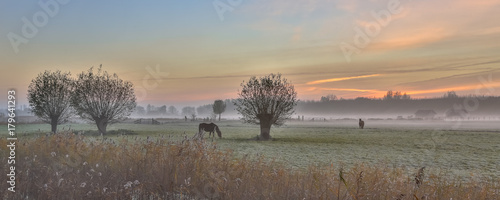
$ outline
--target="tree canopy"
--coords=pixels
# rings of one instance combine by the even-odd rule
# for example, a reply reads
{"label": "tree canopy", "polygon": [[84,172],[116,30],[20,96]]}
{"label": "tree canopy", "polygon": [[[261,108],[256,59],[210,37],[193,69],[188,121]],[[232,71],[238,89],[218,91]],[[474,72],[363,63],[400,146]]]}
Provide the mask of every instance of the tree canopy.
{"label": "tree canopy", "polygon": [[102,66],[100,66],[95,73],[92,67],[86,72],[79,74],[77,79],[75,82],[75,89],[71,100],[71,104],[75,109],[78,115],[84,119],[95,122],[101,134],[105,134],[107,125],[118,122],[124,119],[132,113],[136,106],[136,98],[134,92],[132,83],[128,81],[124,81],[115,74],[111,75],[102,70]]}
{"label": "tree canopy", "polygon": [[295,87],[279,74],[272,74],[262,77],[251,77],[249,81],[241,84],[242,90],[238,93],[239,97],[235,102],[236,110],[243,116],[242,120],[247,123],[259,124],[261,128],[261,139],[270,139],[270,131],[271,125],[281,126],[294,112],[294,108],[297,104],[297,94],[294,88]]}
{"label": "tree canopy", "polygon": [[59,71],[54,72],[46,71],[39,74],[36,78],[32,80],[31,84],[29,85],[27,98],[34,114],[43,122],[51,124],[51,132],[56,133],[57,129],[57,125],[65,123],[73,114],[70,106],[70,102],[73,86],[73,81],[70,76],[70,73],[63,73]]}
{"label": "tree canopy", "polygon": [[213,106],[213,111],[214,113],[219,115],[219,122],[221,119],[221,115],[224,111],[225,112],[226,107],[226,103],[222,100],[215,100]]}

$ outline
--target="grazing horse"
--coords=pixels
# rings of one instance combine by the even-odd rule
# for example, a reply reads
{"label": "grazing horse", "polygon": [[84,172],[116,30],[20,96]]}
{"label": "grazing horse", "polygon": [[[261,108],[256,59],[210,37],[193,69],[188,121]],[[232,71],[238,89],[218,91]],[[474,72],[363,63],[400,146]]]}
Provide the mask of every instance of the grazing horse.
{"label": "grazing horse", "polygon": [[359,126],[362,130],[364,127],[364,121],[360,119],[359,120]]}
{"label": "grazing horse", "polygon": [[218,133],[216,134],[220,137],[218,138],[222,138],[221,132],[216,124],[212,123],[200,123],[199,126],[199,132],[201,135],[202,131],[209,132],[209,139],[212,134],[215,138],[215,134],[214,131]]}

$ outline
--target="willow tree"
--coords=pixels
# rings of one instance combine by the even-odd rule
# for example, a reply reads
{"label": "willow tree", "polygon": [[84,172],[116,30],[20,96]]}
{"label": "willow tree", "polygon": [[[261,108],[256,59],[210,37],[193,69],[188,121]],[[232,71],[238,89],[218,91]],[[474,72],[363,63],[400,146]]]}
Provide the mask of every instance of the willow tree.
{"label": "willow tree", "polygon": [[241,84],[242,88],[240,92],[238,93],[239,97],[234,103],[238,112],[243,116],[242,120],[247,123],[257,124],[260,125],[260,139],[266,140],[270,139],[270,131],[272,125],[279,126],[283,125],[288,118],[294,113],[294,108],[297,104],[297,94],[294,88],[295,87],[279,74],[272,74],[262,77],[251,77],[249,81]]}
{"label": "willow tree", "polygon": [[111,75],[102,70],[102,66],[101,65],[95,73],[92,67],[86,72],[79,74],[77,79],[75,82],[75,88],[71,99],[71,103],[78,115],[84,119],[95,122],[100,133],[104,135],[106,132],[107,125],[115,123],[123,120],[132,113],[136,106],[136,98],[134,92],[132,83],[128,81],[124,81],[115,74]]}
{"label": "willow tree", "polygon": [[29,85],[27,98],[33,113],[42,121],[51,125],[51,129],[52,133],[56,133],[57,129],[57,125],[65,123],[72,115],[70,103],[73,81],[70,77],[70,73],[63,73],[59,71],[54,72],[46,71],[39,74]]}

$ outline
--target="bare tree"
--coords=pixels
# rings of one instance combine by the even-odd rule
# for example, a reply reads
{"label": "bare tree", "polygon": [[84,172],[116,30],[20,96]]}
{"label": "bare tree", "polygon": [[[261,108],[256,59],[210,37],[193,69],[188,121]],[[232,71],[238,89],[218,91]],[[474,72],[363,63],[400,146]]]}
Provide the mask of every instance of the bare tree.
{"label": "bare tree", "polygon": [[389,90],[385,96],[384,95],[383,100],[407,100],[411,99],[410,94],[409,96],[406,92],[404,93],[400,91],[396,91],[394,92],[391,90]]}
{"label": "bare tree", "polygon": [[387,93],[384,97],[383,99],[386,100],[392,100],[393,98],[393,92],[394,91],[391,90],[387,91]]}
{"label": "bare tree", "polygon": [[225,102],[222,100],[215,100],[213,106],[213,111],[214,113],[219,115],[219,122],[221,119],[221,113],[225,112],[226,106]]}
{"label": "bare tree", "polygon": [[168,113],[172,115],[177,115],[178,113],[178,111],[176,107],[174,106],[169,106],[168,109]]}
{"label": "bare tree", "polygon": [[71,104],[82,118],[96,123],[98,129],[101,134],[106,134],[107,125],[118,122],[124,119],[132,113],[136,106],[136,98],[134,93],[133,86],[131,82],[121,80],[116,74],[110,75],[105,71],[102,70],[102,66],[100,66],[95,74],[92,67],[86,72],[79,74],[75,84],[74,94],[71,99]]}
{"label": "bare tree", "polygon": [[458,98],[458,96],[455,91],[449,91],[445,93],[443,97],[444,98],[448,98],[453,99]]}
{"label": "bare tree", "polygon": [[195,107],[185,106],[187,107],[183,107],[182,110],[182,115],[189,116],[194,115],[192,114],[196,114],[196,110]]}
{"label": "bare tree", "polygon": [[320,102],[328,102],[337,100],[337,96],[332,94],[330,94],[326,96],[322,96],[320,99]]}
{"label": "bare tree", "polygon": [[247,82],[241,83],[242,90],[238,93],[239,97],[235,102],[236,109],[243,117],[244,122],[248,123],[259,124],[261,130],[260,139],[266,140],[270,139],[270,130],[272,125],[280,126],[284,124],[285,120],[290,118],[290,117],[294,112],[294,108],[297,104],[297,94],[292,84],[287,81],[287,79],[282,79],[281,74],[271,74],[266,76],[257,78],[253,77]]}
{"label": "bare tree", "polygon": [[196,110],[197,114],[201,116],[202,115],[210,115],[212,113],[212,109],[213,105],[209,104],[205,105],[202,105],[197,107]]}
{"label": "bare tree", "polygon": [[70,104],[71,93],[72,91],[73,81],[70,77],[70,73],[63,73],[59,71],[54,72],[46,71],[44,73],[40,73],[31,83],[29,86],[27,98],[34,114],[44,122],[50,124],[52,133],[56,133],[57,129],[57,125],[65,123],[72,115]]}
{"label": "bare tree", "polygon": [[164,105],[160,107],[159,106],[158,111],[160,115],[166,115],[167,113],[167,107],[168,106]]}

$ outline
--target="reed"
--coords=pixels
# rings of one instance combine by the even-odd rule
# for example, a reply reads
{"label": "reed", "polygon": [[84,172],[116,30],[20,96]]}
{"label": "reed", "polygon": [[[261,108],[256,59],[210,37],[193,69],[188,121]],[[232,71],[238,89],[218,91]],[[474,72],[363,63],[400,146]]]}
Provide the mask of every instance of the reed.
{"label": "reed", "polygon": [[[231,151],[221,151],[215,144],[201,140],[191,140],[173,141],[166,139],[151,137],[140,139],[134,136],[122,136],[115,140],[87,138],[70,133],[64,133],[51,136],[47,136],[23,140],[17,150],[16,176],[17,180],[16,193],[2,192],[0,199],[354,199],[358,200],[369,199],[498,199],[500,188],[499,181],[478,179],[467,181],[460,179],[444,179],[442,174],[435,174],[426,170],[425,176],[422,166],[413,177],[405,169],[376,165],[358,164],[351,168],[336,167],[332,165],[325,167],[311,166],[303,170],[294,170],[282,164],[261,156],[236,158]],[[6,140],[0,139],[0,154],[7,155]],[[0,157],[3,166],[7,166],[7,157]],[[6,181],[1,181],[0,184],[6,192],[7,186]],[[2,167],[3,171],[7,173],[6,168]]]}

